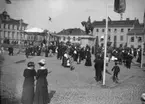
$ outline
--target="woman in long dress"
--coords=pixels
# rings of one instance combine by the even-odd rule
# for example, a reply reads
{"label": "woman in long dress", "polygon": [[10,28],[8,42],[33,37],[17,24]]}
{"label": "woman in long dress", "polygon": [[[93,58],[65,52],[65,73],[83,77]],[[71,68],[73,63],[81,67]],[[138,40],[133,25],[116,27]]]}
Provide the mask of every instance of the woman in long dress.
{"label": "woman in long dress", "polygon": [[36,75],[37,82],[36,83],[36,88],[34,100],[34,104],[48,104],[49,103],[48,88],[47,89],[48,83],[46,78],[48,74],[49,73],[51,72],[48,72],[47,68],[43,67],[45,66],[45,60],[43,59],[39,61],[39,65],[40,67],[37,72]]}
{"label": "woman in long dress", "polygon": [[92,66],[91,58],[91,54],[89,50],[87,50],[86,53],[86,59],[85,66]]}
{"label": "woman in long dress", "polygon": [[36,76],[36,72],[34,68],[34,63],[33,62],[29,62],[27,66],[29,67],[25,69],[23,75],[25,77],[23,87],[22,97],[21,100],[22,104],[33,104],[33,99],[34,101],[33,97],[34,99],[34,76]]}

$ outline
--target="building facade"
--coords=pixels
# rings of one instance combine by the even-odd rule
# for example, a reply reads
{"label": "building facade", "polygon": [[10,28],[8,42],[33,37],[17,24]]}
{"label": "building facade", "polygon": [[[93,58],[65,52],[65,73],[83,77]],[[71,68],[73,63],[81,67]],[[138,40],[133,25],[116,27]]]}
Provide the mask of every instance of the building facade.
{"label": "building facade", "polygon": [[140,27],[136,27],[129,32],[128,32],[127,36],[128,34],[128,41],[127,39],[128,47],[138,48],[141,48],[142,44],[144,44],[145,42],[145,36],[144,29],[143,25],[138,26]]}
{"label": "building facade", "polygon": [[[130,20],[128,17],[126,20],[114,21],[113,21],[110,19],[109,18],[108,25],[108,42],[112,43],[111,44],[111,46],[115,47],[119,47],[124,46],[126,45],[128,41],[128,37],[127,33],[136,26],[140,25],[139,22],[139,20],[135,18],[134,20]],[[104,39],[101,37],[104,37],[106,33],[105,32],[106,26],[106,22],[104,18],[102,21],[94,21],[92,24],[94,28],[93,32],[93,36],[96,36],[94,37],[98,36],[99,46],[104,46]]]}
{"label": "building facade", "polygon": [[11,18],[5,10],[1,15],[0,13],[0,41],[1,45],[3,43],[7,43],[7,41],[10,45],[12,43],[16,44],[14,43],[18,44],[23,43],[26,39],[27,41],[27,34],[23,34],[25,33],[23,32],[26,28],[28,25],[29,24],[24,23],[22,19],[20,20],[16,20]]}
{"label": "building facade", "polygon": [[69,42],[73,43],[77,43],[81,45],[83,47],[85,47],[87,45],[91,46],[92,48],[94,41],[95,38],[92,36],[86,34],[85,31],[82,30],[78,28],[73,28],[75,29],[69,29],[63,30],[55,35],[59,38],[59,42],[65,42],[65,43],[69,41]]}

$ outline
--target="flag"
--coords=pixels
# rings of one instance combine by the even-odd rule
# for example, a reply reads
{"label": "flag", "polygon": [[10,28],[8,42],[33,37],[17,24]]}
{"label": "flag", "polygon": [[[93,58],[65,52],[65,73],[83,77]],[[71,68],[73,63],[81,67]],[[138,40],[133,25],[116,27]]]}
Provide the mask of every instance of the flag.
{"label": "flag", "polygon": [[124,13],[126,9],[126,0],[115,0],[114,3],[114,11],[117,13]]}
{"label": "flag", "polygon": [[108,15],[108,21],[111,21],[111,19]]}
{"label": "flag", "polygon": [[5,0],[6,4],[11,4],[11,0]]}
{"label": "flag", "polygon": [[51,17],[49,17],[49,21],[53,22],[51,20]]}

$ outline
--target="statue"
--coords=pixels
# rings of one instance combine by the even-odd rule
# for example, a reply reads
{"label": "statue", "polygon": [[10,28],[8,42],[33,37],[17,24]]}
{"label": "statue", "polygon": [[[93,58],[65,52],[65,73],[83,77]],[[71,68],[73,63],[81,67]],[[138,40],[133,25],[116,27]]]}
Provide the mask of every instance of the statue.
{"label": "statue", "polygon": [[91,34],[93,32],[93,28],[90,17],[89,15],[87,23],[86,21],[82,21],[81,23],[83,27],[85,27],[86,34]]}

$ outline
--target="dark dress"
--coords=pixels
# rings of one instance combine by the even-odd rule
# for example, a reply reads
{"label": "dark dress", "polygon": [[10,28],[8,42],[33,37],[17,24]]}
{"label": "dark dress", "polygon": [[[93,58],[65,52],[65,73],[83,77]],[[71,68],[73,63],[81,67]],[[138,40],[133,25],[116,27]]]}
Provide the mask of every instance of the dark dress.
{"label": "dark dress", "polygon": [[21,100],[22,104],[33,104],[34,92],[34,76],[36,76],[36,71],[34,70],[29,69],[25,69],[23,75],[25,77],[23,87],[22,97]]}
{"label": "dark dress", "polygon": [[47,104],[49,101],[48,90],[47,85],[48,87],[48,83],[46,78],[48,74],[48,70],[46,69],[40,69],[37,71],[36,78],[37,79],[36,88],[34,100],[34,104]]}
{"label": "dark dress", "polygon": [[86,59],[85,66],[92,66],[91,58],[91,54],[88,50],[86,53]]}

